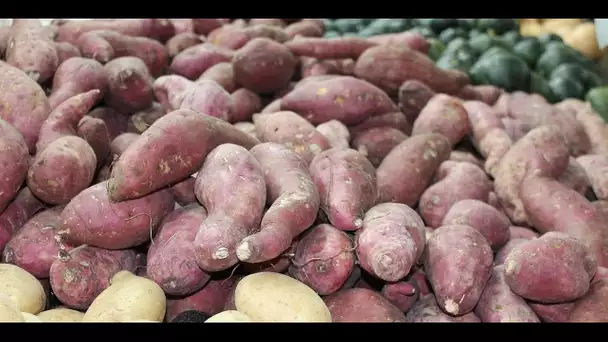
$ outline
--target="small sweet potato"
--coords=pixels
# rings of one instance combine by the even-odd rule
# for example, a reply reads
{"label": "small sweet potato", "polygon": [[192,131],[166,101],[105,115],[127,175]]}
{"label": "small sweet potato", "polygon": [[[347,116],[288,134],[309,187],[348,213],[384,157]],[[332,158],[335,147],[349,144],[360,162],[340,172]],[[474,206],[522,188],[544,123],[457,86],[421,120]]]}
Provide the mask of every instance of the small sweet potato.
{"label": "small sweet potato", "polygon": [[231,94],[234,104],[233,118],[234,122],[250,121],[253,115],[254,114],[260,112],[262,108],[262,100],[258,95],[251,91],[245,88],[240,88],[235,91]]}
{"label": "small sweet potato", "polygon": [[406,315],[406,322],[417,323],[481,323],[480,319],[473,312],[469,312],[463,315],[456,316],[448,315],[437,305],[437,301],[433,294],[428,294],[419,299]]}
{"label": "small sweet potato", "polygon": [[355,257],[353,243],[350,237],[345,233],[328,224],[320,224],[308,230],[299,240],[295,249],[292,264],[289,268],[289,274],[296,279],[307,285],[320,295],[329,295],[339,290],[346,281],[352,271],[355,264]]}
{"label": "small sweet potato", "polygon": [[444,94],[437,94],[431,98],[423,108],[414,122],[412,129],[412,135],[428,133],[440,133],[447,137],[453,147],[462,140],[471,130],[466,110],[458,99]]}
{"label": "small sweet potato", "polygon": [[433,133],[410,137],[395,147],[383,160],[377,169],[377,180],[379,195],[378,202],[392,202],[401,203],[411,206],[415,205],[424,191],[430,183],[433,175],[441,163],[447,159],[451,150],[449,141],[442,135]]}
{"label": "small sweet potato", "polygon": [[181,32],[172,37],[165,43],[168,53],[169,57],[173,58],[177,55],[182,51],[192,46],[204,43],[202,38],[201,40],[201,36],[193,32]]}
{"label": "small sweet potato", "polygon": [[26,177],[30,159],[26,142],[21,134],[12,126],[4,120],[0,119],[0,145],[2,148],[2,152],[0,155],[0,179],[2,179],[0,187],[0,212],[2,212],[18,192],[22,184]]}
{"label": "small sweet potato", "polygon": [[149,108],[136,112],[131,116],[129,121],[128,128],[129,132],[141,134],[147,129],[159,118],[166,114],[165,110],[161,104],[157,102],[153,102]]}
{"label": "small sweet potato", "polygon": [[13,200],[0,214],[0,251],[2,251],[6,244],[10,239],[14,232],[18,231],[27,221],[39,211],[43,209],[46,206],[32,194],[29,188],[25,187],[19,191]]}
{"label": "small sweet potato", "polygon": [[152,105],[154,98],[154,94],[152,85],[154,81],[146,66],[140,58],[130,56],[117,58],[109,62],[104,66],[108,79],[108,88],[104,98],[106,105],[123,114],[131,114],[136,111],[148,108]]}
{"label": "small sweet potato", "polygon": [[410,278],[409,281],[401,281],[393,283],[386,283],[381,290],[381,294],[395,306],[403,312],[408,312],[418,300],[420,296],[420,292],[416,281]]}
{"label": "small sweet potato", "polygon": [[294,112],[288,111],[279,111],[279,112],[264,114],[257,114],[253,116],[253,121],[255,125],[257,135],[262,142],[272,142],[284,144],[288,148],[294,152],[304,160],[309,163],[321,152],[330,148],[329,142],[321,133],[317,131],[313,125],[304,118]]}
{"label": "small sweet potato", "polygon": [[495,266],[504,264],[504,262],[509,254],[514,248],[520,244],[524,243],[530,239],[516,238],[514,239],[512,238],[503,246],[496,252],[494,259],[494,264]]}
{"label": "small sweet potato", "polygon": [[109,250],[88,246],[82,246],[62,255],[52,263],[50,270],[50,282],[54,295],[66,306],[75,309],[86,310],[99,294],[110,285],[110,280],[115,273],[124,270],[134,272],[137,266],[135,250]]}
{"label": "small sweet potato", "polygon": [[533,239],[539,237],[538,233],[528,228],[524,227],[515,226],[511,226],[509,227],[511,239],[524,239],[528,240]]}
{"label": "small sweet potato", "polygon": [[77,131],[77,135],[86,141],[92,148],[95,153],[98,166],[102,164],[110,154],[110,145],[111,143],[107,127],[104,121],[100,119],[88,116],[84,116],[79,122]]}
{"label": "small sweet potato", "polygon": [[362,288],[354,288],[343,290],[324,298],[324,301],[330,311],[333,322],[405,322],[405,316],[400,310],[379,294],[373,291]]}
{"label": "small sweet potato", "polygon": [[492,273],[493,255],[489,245],[481,233],[469,226],[461,225],[453,225],[449,226],[443,226],[435,230],[427,243],[425,255],[425,272],[436,296],[437,302],[440,308],[451,315],[460,316],[472,311],[480,298],[488,280]]}
{"label": "small sweet potato", "polygon": [[59,61],[57,52],[51,32],[37,19],[13,19],[5,55],[5,59],[7,63],[20,69],[33,80],[39,83],[43,83],[52,78],[58,65]]}
{"label": "small sweet potato", "polygon": [[[108,196],[110,200],[115,202],[140,197],[171,184],[181,180],[199,170],[208,152],[224,143],[231,143],[250,148],[259,143],[258,139],[241,131],[229,124],[221,120],[210,116],[202,115],[191,110],[181,109],[167,114],[159,119],[122,153],[114,165],[108,184]],[[141,163],[142,152],[146,155],[147,163]],[[181,139],[173,139],[177,135]]]}
{"label": "small sweet potato", "polygon": [[349,131],[351,136],[355,136],[360,133],[367,130],[372,128],[383,127],[389,127],[397,129],[401,131],[407,135],[411,134],[412,127],[410,123],[406,117],[402,112],[397,111],[395,112],[389,112],[382,114],[370,117],[365,120],[359,124],[349,127]]}
{"label": "small sweet potato", "polygon": [[541,321],[523,298],[513,293],[505,281],[504,266],[494,266],[492,274],[475,308],[475,314],[484,322],[488,323],[493,322],[497,323],[508,322],[527,322],[538,323]]}
{"label": "small sweet potato", "polygon": [[210,67],[198,78],[196,82],[203,80],[210,80],[214,81],[221,86],[229,93],[234,92],[237,88],[237,86],[234,74],[234,69],[232,64],[228,62],[222,62],[214,65]]}
{"label": "small sweet potato", "polygon": [[219,271],[227,269],[238,263],[236,248],[239,243],[258,228],[263,215],[266,201],[266,186],[262,168],[254,156],[246,149],[240,146],[232,144],[222,144],[211,151],[207,156],[203,165],[196,178],[195,189],[196,197],[203,206],[208,209],[208,216],[201,225],[193,241],[197,264],[205,271]]}
{"label": "small sweet potato", "polygon": [[198,267],[196,263],[196,254],[192,243],[201,223],[208,217],[205,208],[196,203],[186,207],[174,210],[165,217],[148,251],[146,267],[148,278],[156,282],[168,295],[186,295],[199,290],[209,281],[210,276]]}
{"label": "small sweet potato", "polygon": [[338,120],[331,120],[316,126],[316,130],[322,134],[326,138],[329,143],[331,148],[349,148],[350,134],[348,128]]}
{"label": "small sweet potato", "polygon": [[294,38],[295,36],[310,37],[321,37],[324,32],[324,27],[315,23],[311,21],[299,21],[286,26],[283,30],[289,37]]}
{"label": "small sweet potato", "polygon": [[176,316],[182,312],[189,310],[196,310],[211,315],[224,311],[224,307],[231,293],[238,282],[239,277],[231,277],[223,278],[215,277],[210,280],[203,288],[194,293],[181,297],[168,298],[167,303],[166,320],[170,321]]}
{"label": "small sweet potato", "polygon": [[608,297],[608,280],[603,280],[591,285],[588,293],[583,297],[577,301],[576,301],[569,318],[568,322],[604,322],[608,321],[608,311],[607,307]]}
{"label": "small sweet potato", "polygon": [[305,37],[286,42],[285,45],[294,55],[312,57],[319,59],[345,59],[349,58],[356,59],[366,50],[379,44],[359,37],[348,37],[326,38]]}
{"label": "small sweet potato", "polygon": [[88,115],[95,118],[98,118],[104,121],[108,129],[108,132],[111,140],[115,138],[122,133],[126,132],[128,127],[128,123],[129,119],[128,116],[123,115],[108,107],[97,107],[87,114]]}
{"label": "small sweet potato", "polygon": [[250,263],[257,263],[274,259],[290,247],[294,238],[312,225],[315,221],[320,204],[319,193],[310,175],[307,164],[296,154],[282,145],[273,143],[265,143],[254,147],[250,151],[259,162],[262,168],[267,189],[267,202],[270,203],[270,207],[263,216],[259,231],[243,239],[237,247],[236,253],[239,260]]}
{"label": "small sweet potato", "polygon": [[205,71],[214,65],[223,62],[230,62],[234,54],[234,51],[209,43],[202,43],[190,47],[182,51],[174,57],[171,63],[170,68],[171,71],[176,74],[191,80],[195,80],[201,76]]}
{"label": "small sweet potato", "polygon": [[165,189],[158,191],[137,199],[112,204],[108,198],[107,181],[92,186],[81,192],[68,203],[61,215],[61,230],[59,234],[67,238],[67,242],[77,246],[84,244],[109,249],[122,249],[137,246],[148,241],[157,229],[163,217],[175,208],[172,195],[169,190]]}
{"label": "small sweet potato", "polygon": [[358,151],[368,159],[375,167],[379,166],[382,161],[391,150],[408,138],[409,137],[396,128],[388,127],[374,127],[376,128],[371,128],[356,135],[355,136],[352,143],[352,147]]}
{"label": "small sweet potato", "polygon": [[297,62],[296,59],[286,46],[267,38],[254,38],[237,51],[232,59],[232,63],[234,71],[234,78],[237,83],[246,88],[257,93],[272,93],[285,87],[294,74]]}
{"label": "small sweet potato", "polygon": [[588,176],[585,168],[579,163],[577,158],[570,156],[567,168],[566,168],[562,174],[558,179],[561,183],[574,190],[584,195],[586,194],[591,185],[590,180]]}
{"label": "small sweet potato", "polygon": [[470,199],[466,199],[456,202],[451,206],[443,219],[441,225],[467,225],[476,229],[484,236],[494,251],[496,251],[510,240],[509,219],[502,213],[488,204],[478,200]]}
{"label": "small sweet potato", "polygon": [[127,133],[129,132],[121,134],[111,141],[110,148],[112,155],[120,156],[135,140],[139,138],[140,135],[135,133]]}
{"label": "small sweet potato", "polygon": [[79,48],[74,45],[70,43],[66,42],[55,42],[55,48],[57,53],[58,59],[58,66],[60,65],[65,61],[71,58],[76,57],[82,57]]}
{"label": "small sweet potato", "polygon": [[597,154],[595,155],[585,155],[581,156],[576,159],[578,163],[584,170],[590,182],[590,184],[596,197],[600,200],[608,200],[608,155],[602,154]]}
{"label": "small sweet potato", "polygon": [[376,277],[389,282],[395,282],[405,277],[422,255],[426,241],[423,221],[413,209],[405,205],[397,203],[381,203],[366,211],[362,227],[357,233],[357,245],[356,249],[360,267]]}
{"label": "small sweet potato", "polygon": [[59,228],[59,217],[63,208],[61,207],[55,207],[40,212],[27,221],[12,237],[6,245],[2,255],[2,261],[13,264],[25,270],[37,278],[48,278],[50,269],[53,262],[60,256],[60,252],[65,253],[71,249],[70,245],[63,244],[55,234]]}
{"label": "small sweet potato", "polygon": [[175,29],[171,21],[167,19],[93,19],[89,20],[69,20],[60,26],[58,32],[56,40],[60,42],[65,41],[74,44],[80,35],[86,32],[97,30],[106,30],[115,31],[122,34],[132,36],[147,37],[158,40],[163,42],[175,35]]}

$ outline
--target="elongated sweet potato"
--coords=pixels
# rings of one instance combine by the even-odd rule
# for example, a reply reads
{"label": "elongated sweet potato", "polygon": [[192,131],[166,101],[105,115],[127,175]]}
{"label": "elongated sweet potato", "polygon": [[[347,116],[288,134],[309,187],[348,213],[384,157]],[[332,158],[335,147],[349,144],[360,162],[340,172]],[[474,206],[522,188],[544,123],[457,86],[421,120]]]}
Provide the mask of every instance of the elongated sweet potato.
{"label": "elongated sweet potato", "polygon": [[109,155],[110,153],[110,145],[111,143],[107,127],[105,123],[102,119],[85,116],[80,121],[78,125],[77,135],[86,141],[91,146],[95,153],[98,166],[102,165]]}
{"label": "elongated sweet potato", "polygon": [[576,113],[576,118],[581,124],[590,142],[590,148],[589,152],[595,154],[601,154],[608,153],[608,124],[589,107],[591,106],[587,106]]}
{"label": "elongated sweet potato", "polygon": [[19,229],[33,216],[39,211],[44,208],[44,204],[33,195],[29,189],[26,187],[19,191],[11,203],[4,209],[0,215],[0,251],[2,250],[13,234],[15,232]]}
{"label": "elongated sweet potato", "polygon": [[473,312],[469,312],[463,315],[457,316],[453,316],[445,313],[437,304],[437,300],[433,294],[429,294],[422,297],[411,309],[406,315],[406,322],[417,323],[432,323],[436,322],[445,323],[457,323],[461,322],[466,323],[479,323],[482,321]]}
{"label": "elongated sweet potato", "polygon": [[60,64],[53,78],[52,90],[48,99],[51,110],[53,110],[62,103],[73,96],[96,89],[100,92],[100,97],[104,97],[107,87],[107,75],[102,65],[97,61],[93,59],[77,57],[73,57]]}
{"label": "elongated sweet potato", "polygon": [[[229,124],[219,119],[209,116],[202,115],[190,110],[176,110],[160,118],[120,155],[114,166],[108,184],[108,196],[110,200],[115,202],[140,197],[185,178],[200,169],[208,152],[224,143],[231,143],[250,148],[259,143],[257,139],[233,127]],[[145,153],[148,163],[141,163],[141,153]],[[181,139],[173,139],[177,135]]]}
{"label": "elongated sweet potato", "polygon": [[20,69],[33,80],[39,83],[43,83],[52,78],[59,63],[56,47],[51,33],[46,26],[45,28],[38,19],[13,19],[5,55],[5,59],[7,63]]}
{"label": "elongated sweet potato", "polygon": [[225,90],[230,93],[234,92],[237,88],[237,85],[234,74],[234,69],[232,64],[227,62],[222,62],[214,65],[209,68],[198,78],[196,82],[203,80],[210,80],[214,81],[221,86]]}
{"label": "elongated sweet potato", "polygon": [[330,311],[333,322],[405,322],[405,315],[400,310],[379,294],[373,291],[362,288],[354,288],[343,290],[323,299]]}
{"label": "elongated sweet potato", "polygon": [[290,247],[294,238],[313,224],[316,218],[320,203],[319,193],[309,173],[307,164],[296,154],[280,144],[272,143],[265,143],[254,147],[250,151],[259,162],[262,168],[267,189],[267,202],[272,204],[263,216],[259,231],[243,239],[237,247],[236,253],[239,260],[250,263],[264,262],[275,258]]}
{"label": "elongated sweet potato", "polygon": [[420,32],[412,31],[406,31],[399,33],[392,33],[376,35],[366,38],[370,41],[375,42],[382,45],[395,45],[409,48],[418,51],[422,53],[427,54],[430,47],[429,43],[426,39]]}
{"label": "elongated sweet potato", "polygon": [[378,127],[372,128],[355,135],[352,143],[352,147],[357,150],[371,162],[373,166],[377,167],[391,150],[409,137],[398,129],[386,126],[388,127]]}
{"label": "elongated sweet potato", "polygon": [[175,35],[175,31],[172,22],[167,19],[93,19],[89,20],[69,20],[60,26],[56,38],[58,42],[66,41],[74,44],[80,35],[83,33],[96,30],[109,30],[118,32],[127,35],[132,36],[149,37],[163,42]]}
{"label": "elongated sweet potato", "polygon": [[323,25],[320,25],[312,21],[299,21],[286,26],[283,30],[288,36],[292,38],[296,36],[309,37],[320,37],[324,34],[324,29]]}
{"label": "elongated sweet potato", "polygon": [[204,43],[195,45],[183,50],[173,58],[169,69],[174,73],[190,80],[195,80],[201,76],[205,71],[214,65],[223,62],[230,62],[234,54],[234,51],[209,43]]}
{"label": "elongated sweet potato", "polygon": [[324,38],[312,38],[299,38],[285,43],[285,45],[294,55],[312,57],[320,59],[345,59],[349,58],[356,59],[366,50],[379,44],[359,37],[341,37],[328,39]]}
{"label": "elongated sweet potato", "polygon": [[199,290],[209,281],[210,276],[198,267],[196,263],[196,255],[192,243],[201,224],[207,216],[205,208],[197,204],[193,204],[186,207],[175,210],[165,217],[148,251],[146,264],[147,276],[161,286],[168,295],[186,295]]}
{"label": "elongated sweet potato", "polygon": [[211,32],[208,36],[209,41],[216,45],[230,49],[237,50],[241,48],[251,40],[257,38],[268,38],[281,43],[288,41],[291,38],[279,27],[267,25],[256,25],[248,27],[240,26],[235,21],[230,25],[225,25],[222,27]]}
{"label": "elongated sweet potato", "polygon": [[196,34],[193,32],[183,32],[177,34],[169,39],[165,44],[169,55],[169,57],[174,57],[182,51],[192,46],[197,45],[203,43],[203,40],[200,35]]}
{"label": "elongated sweet potato", "polygon": [[146,66],[140,58],[128,56],[116,58],[109,62],[104,66],[108,79],[108,88],[104,98],[106,104],[110,107],[123,114],[131,114],[136,111],[148,108],[153,104],[154,96],[152,85],[154,81]]}
{"label": "elongated sweet potato", "polygon": [[68,203],[61,215],[61,230],[59,234],[66,237],[68,242],[74,245],[86,244],[108,249],[122,249],[136,246],[148,241],[157,229],[163,217],[175,208],[173,198],[169,190],[165,189],[158,191],[137,199],[112,204],[108,198],[107,181],[92,186],[81,192]]}
{"label": "elongated sweet potato", "polygon": [[251,121],[253,114],[260,112],[262,108],[262,101],[258,95],[251,91],[245,88],[240,88],[231,94],[234,103],[233,122]]}
{"label": "elongated sweet potato", "polygon": [[18,131],[6,121],[0,119],[0,146],[2,146],[2,152],[0,155],[0,179],[2,179],[0,187],[0,212],[6,207],[18,192],[24,180],[25,180],[30,159],[26,142]]}
{"label": "elongated sweet potato", "polygon": [[447,137],[453,147],[462,140],[471,130],[466,110],[458,99],[444,94],[437,94],[431,98],[423,108],[414,122],[412,129],[412,135],[427,133],[440,133]]}

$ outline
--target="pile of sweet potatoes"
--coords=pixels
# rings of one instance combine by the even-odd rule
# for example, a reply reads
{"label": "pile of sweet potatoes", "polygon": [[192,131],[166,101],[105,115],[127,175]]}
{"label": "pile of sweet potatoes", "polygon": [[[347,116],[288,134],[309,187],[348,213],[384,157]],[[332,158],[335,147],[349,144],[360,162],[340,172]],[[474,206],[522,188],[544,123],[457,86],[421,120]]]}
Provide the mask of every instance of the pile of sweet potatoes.
{"label": "pile of sweet potatoes", "polygon": [[[406,32],[379,39],[345,37],[325,39],[322,19],[162,19],[62,20],[45,27],[35,19],[17,19],[6,31],[5,54],[0,64],[0,229],[0,321],[202,321],[213,315],[208,321],[407,322],[608,322],[608,126],[585,102],[569,100],[553,105],[537,94],[508,93],[492,86],[472,86],[464,73],[439,69],[426,55],[430,46],[419,33]],[[30,284],[17,292],[14,284]]]}

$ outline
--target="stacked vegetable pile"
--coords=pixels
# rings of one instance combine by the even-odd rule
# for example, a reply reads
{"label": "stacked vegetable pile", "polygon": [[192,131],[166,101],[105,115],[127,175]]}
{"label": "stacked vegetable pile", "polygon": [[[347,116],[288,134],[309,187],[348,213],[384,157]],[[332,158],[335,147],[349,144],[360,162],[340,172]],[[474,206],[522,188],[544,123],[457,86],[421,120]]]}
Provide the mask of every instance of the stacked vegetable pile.
{"label": "stacked vegetable pile", "polygon": [[540,95],[507,91],[491,85],[473,85],[463,71],[440,69],[427,55],[430,45],[419,32],[326,39],[323,21],[312,19],[154,19],[58,21],[47,27],[32,19],[17,19],[4,33],[4,61],[0,61],[0,226],[0,321],[141,322],[508,322],[608,321],[608,166],[608,126],[589,104],[573,98],[553,104]]}

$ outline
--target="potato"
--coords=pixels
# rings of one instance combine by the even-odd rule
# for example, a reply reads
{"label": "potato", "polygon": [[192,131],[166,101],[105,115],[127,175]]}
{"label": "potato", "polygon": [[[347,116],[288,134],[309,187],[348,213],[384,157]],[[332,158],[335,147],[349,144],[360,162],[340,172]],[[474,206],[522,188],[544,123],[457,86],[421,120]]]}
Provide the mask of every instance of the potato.
{"label": "potato", "polygon": [[234,92],[237,88],[237,84],[235,80],[233,68],[232,64],[228,62],[222,62],[214,65],[209,68],[198,78],[196,82],[204,80],[211,80],[215,82],[221,86],[229,93]]}
{"label": "potato", "polygon": [[21,313],[24,318],[25,322],[42,322],[42,320],[35,315],[25,312],[23,312]]}
{"label": "potato", "polygon": [[[505,280],[513,292],[527,299],[544,303],[561,303],[579,298],[588,291],[590,282],[596,271],[597,263],[587,248],[577,239],[558,232],[549,232],[536,239],[530,240],[515,247],[509,254],[504,262]],[[555,260],[561,260],[557,264]]]}
{"label": "potato", "polygon": [[14,199],[0,215],[0,251],[4,249],[14,232],[21,228],[32,216],[45,207],[43,203],[32,194],[29,188],[25,187],[17,193]]}
{"label": "potato", "polygon": [[404,113],[409,123],[414,123],[422,110],[427,104],[436,94],[434,91],[425,84],[415,79],[407,80],[401,84],[398,90],[398,106],[401,112]]}
{"label": "potato", "polygon": [[375,167],[379,166],[382,161],[390,151],[402,142],[406,140],[409,137],[396,128],[388,127],[373,127],[354,136],[352,146],[369,160]]}
{"label": "potato", "polygon": [[0,145],[2,148],[2,154],[0,154],[0,177],[2,180],[0,187],[0,213],[4,210],[18,193],[21,186],[26,177],[30,158],[28,152],[28,148],[22,135],[12,126],[4,120],[0,119]]}
{"label": "potato", "polygon": [[437,302],[433,294],[428,294],[420,299],[405,316],[405,321],[413,323],[432,323],[436,322],[445,323],[456,323],[460,322],[467,323],[478,323],[482,321],[472,312],[467,313],[459,316],[452,316],[443,312],[437,304]]}
{"label": "potato", "polygon": [[225,277],[215,275],[203,288],[191,294],[184,296],[169,298],[167,300],[167,304],[166,321],[174,321],[181,313],[193,310],[209,315],[214,315],[224,310],[224,307],[230,295],[237,283],[239,279],[238,277]]}
{"label": "potato", "polygon": [[185,49],[175,56],[172,61],[169,69],[174,73],[190,80],[196,80],[208,69],[214,65],[223,62],[230,62],[234,54],[234,51],[209,43],[201,43]]}
{"label": "potato", "polygon": [[108,88],[104,98],[106,104],[110,107],[123,114],[131,114],[137,111],[148,108],[153,104],[154,96],[152,85],[154,81],[145,64],[140,58],[128,56],[114,59],[104,66],[108,79]]}
{"label": "potato", "polygon": [[166,298],[161,288],[154,282],[145,278],[137,276],[128,271],[121,271],[112,276],[109,287],[99,294],[87,310],[82,319],[83,322],[116,322],[138,320],[146,320],[162,322],[165,314]]}
{"label": "potato", "polygon": [[327,140],[331,148],[342,148],[346,149],[349,148],[350,134],[348,128],[338,120],[331,120],[316,126],[316,130],[324,136]]}
{"label": "potato", "polygon": [[246,276],[237,285],[235,291],[235,302],[236,310],[245,314],[255,321],[268,322],[332,322],[332,317],[330,311],[323,301],[312,289],[300,282],[283,274],[271,272],[261,272]]}
{"label": "potato", "polygon": [[431,181],[433,175],[441,163],[448,158],[451,150],[449,141],[444,136],[434,133],[418,135],[407,139],[395,147],[383,160],[377,169],[378,202],[393,202],[405,204],[409,206],[414,206]]}
{"label": "potato", "polygon": [[179,54],[182,51],[192,46],[200,44],[204,42],[201,37],[193,32],[183,32],[177,34],[169,39],[165,44],[167,50],[170,58],[172,58]]}
{"label": "potato", "polygon": [[258,95],[251,91],[245,88],[240,88],[231,94],[234,104],[233,120],[236,122],[247,121],[251,121],[253,114],[260,112],[262,108],[262,100]]}
{"label": "potato", "polygon": [[608,155],[597,154],[595,155],[584,155],[577,158],[576,160],[580,166],[584,169],[585,173],[588,177],[594,193],[599,200],[608,200]]}
{"label": "potato", "polygon": [[442,310],[454,316],[461,316],[473,310],[481,295],[492,272],[493,255],[490,246],[481,233],[469,226],[463,225],[452,225],[441,227],[435,230],[427,243],[424,262],[425,272],[436,296],[437,303]]}
{"label": "potato", "polygon": [[36,314],[44,310],[46,303],[46,295],[40,282],[32,275],[26,271],[14,265],[2,263],[0,266],[0,294],[5,294],[14,302],[20,312],[26,312]]}
{"label": "potato", "polygon": [[248,316],[238,311],[232,310],[228,310],[219,313],[211,317],[204,322],[207,323],[225,323],[229,322],[233,323],[238,322],[252,322],[252,319]]}
{"label": "potato", "polygon": [[82,312],[75,310],[63,307],[56,308],[40,312],[37,316],[44,322],[63,322],[61,323],[70,322],[81,322],[84,315]]}
{"label": "potato", "polygon": [[131,36],[149,37],[164,42],[175,34],[175,29],[171,21],[167,19],[93,19],[89,20],[69,20],[60,26],[57,35],[57,41],[61,42],[64,41],[74,43],[81,34],[87,32],[95,30],[109,30],[114,31]]}
{"label": "potato", "polygon": [[43,83],[52,78],[59,63],[57,52],[52,35],[48,29],[42,25],[38,19],[13,19],[5,55],[5,59],[7,63],[20,69],[28,75],[34,82]]}
{"label": "potato", "polygon": [[405,316],[400,310],[379,294],[370,290],[361,288],[352,288],[354,289],[343,290],[325,298],[324,300],[331,313],[331,316],[334,322],[405,322]]}
{"label": "potato", "polygon": [[0,293],[0,322],[25,322],[25,318],[19,310],[19,309],[13,300],[9,297],[3,293]]}
{"label": "potato", "polygon": [[466,110],[458,99],[444,94],[437,94],[431,98],[423,108],[414,122],[412,129],[412,135],[427,133],[440,133],[447,137],[453,147],[464,138],[471,130]]}
{"label": "potato", "polygon": [[577,301],[575,303],[569,318],[568,322],[604,322],[608,321],[608,311],[606,308],[606,304],[608,296],[608,281],[602,280],[590,286],[589,293]]}
{"label": "potato", "polygon": [[53,78],[51,93],[48,99],[51,111],[68,99],[79,94],[86,93],[92,90],[96,89],[100,92],[99,97],[103,98],[107,89],[107,85],[108,81],[106,73],[102,65],[97,61],[93,59],[78,57],[73,57],[60,64]]}

